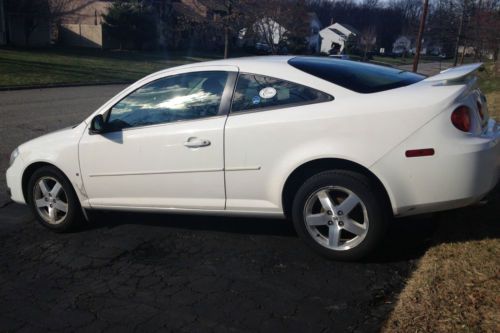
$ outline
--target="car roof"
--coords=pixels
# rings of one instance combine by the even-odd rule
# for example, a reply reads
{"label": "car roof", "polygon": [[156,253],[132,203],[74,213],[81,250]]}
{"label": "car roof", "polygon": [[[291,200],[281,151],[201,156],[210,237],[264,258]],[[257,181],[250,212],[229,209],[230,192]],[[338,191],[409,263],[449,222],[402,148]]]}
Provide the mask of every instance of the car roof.
{"label": "car roof", "polygon": [[281,55],[272,55],[268,56],[255,56],[241,57],[222,59],[208,61],[204,62],[205,64],[232,65],[250,64],[261,63],[287,63],[291,59],[295,57],[289,55],[285,56]]}
{"label": "car roof", "polygon": [[288,67],[288,61],[296,56],[249,56],[247,57],[241,57],[222,59],[212,60],[192,63],[176,67],[174,68],[179,69],[192,67],[217,65],[220,66],[234,66],[239,67],[242,72],[248,71],[252,71],[255,67],[264,66],[278,66],[282,65]]}
{"label": "car roof", "polygon": [[215,60],[199,62],[173,67],[154,73],[145,78],[146,82],[148,78],[157,78],[168,74],[173,71],[183,70],[198,69],[201,67],[213,68],[215,66],[230,66],[238,68],[239,72],[273,77],[308,86],[335,96],[353,94],[354,92],[321,79],[317,77],[304,72],[289,65],[288,61],[297,56],[257,56],[233,58]]}

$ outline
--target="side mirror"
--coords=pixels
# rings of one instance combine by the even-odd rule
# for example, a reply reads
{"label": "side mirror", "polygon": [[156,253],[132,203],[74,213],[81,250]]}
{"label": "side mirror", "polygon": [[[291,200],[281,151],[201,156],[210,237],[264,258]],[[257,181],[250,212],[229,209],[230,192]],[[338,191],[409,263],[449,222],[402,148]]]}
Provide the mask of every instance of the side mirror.
{"label": "side mirror", "polygon": [[104,119],[102,114],[99,114],[92,118],[90,126],[90,130],[89,130],[91,134],[99,134],[104,133],[105,125]]}

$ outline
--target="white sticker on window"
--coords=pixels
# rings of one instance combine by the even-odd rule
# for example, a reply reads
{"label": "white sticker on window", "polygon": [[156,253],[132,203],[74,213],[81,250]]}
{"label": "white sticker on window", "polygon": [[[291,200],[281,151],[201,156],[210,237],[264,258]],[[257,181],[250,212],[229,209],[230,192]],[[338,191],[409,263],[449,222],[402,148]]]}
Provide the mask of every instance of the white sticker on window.
{"label": "white sticker on window", "polygon": [[261,98],[266,99],[273,98],[277,93],[276,89],[271,87],[267,87],[260,90],[259,95]]}

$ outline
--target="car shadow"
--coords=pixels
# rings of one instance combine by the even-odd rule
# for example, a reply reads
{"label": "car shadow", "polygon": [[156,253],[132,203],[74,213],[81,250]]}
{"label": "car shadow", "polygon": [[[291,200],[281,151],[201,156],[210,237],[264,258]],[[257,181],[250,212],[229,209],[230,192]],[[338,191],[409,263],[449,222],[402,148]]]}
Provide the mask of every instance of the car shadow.
{"label": "car shadow", "polygon": [[[394,219],[390,225],[387,234],[382,243],[374,253],[366,258],[362,262],[375,263],[386,263],[416,259],[422,256],[429,247],[446,242],[454,242],[476,240],[487,238],[500,238],[500,224],[494,222],[500,219],[500,186],[497,186],[486,199],[477,205],[439,213]],[[263,235],[295,238],[300,242],[291,222],[284,219],[276,219],[175,214],[163,214],[102,211],[91,212],[91,221],[85,225],[84,229],[114,228],[123,225],[139,225],[186,230],[190,230],[194,232],[207,231],[247,235]]]}
{"label": "car shadow", "polygon": [[[298,238],[292,224],[289,220],[279,219],[209,216],[200,215],[137,213],[130,213],[107,211],[92,212],[91,222],[85,225],[84,229],[114,228],[124,225],[138,225],[187,230],[195,232],[206,231],[256,236],[261,235],[296,238],[298,245],[306,247]],[[420,257],[432,243],[432,237],[437,227],[436,217],[431,215],[417,217],[394,219],[390,226],[386,237],[377,251],[363,261],[379,263],[410,260]]]}
{"label": "car shadow", "polygon": [[500,239],[500,192],[500,183],[485,198],[475,205],[425,216],[418,216],[400,220],[401,223],[394,223],[386,238],[386,242],[371,256],[367,260],[380,262],[409,259],[423,255],[428,248],[439,244],[475,241],[486,239]]}
{"label": "car shadow", "polygon": [[90,222],[85,225],[83,229],[113,228],[121,225],[128,224],[182,229],[196,231],[212,231],[241,234],[254,235],[271,235],[276,236],[297,237],[293,227],[287,220],[281,219],[213,216],[193,214],[153,213],[125,212],[106,211],[94,211],[90,213]]}

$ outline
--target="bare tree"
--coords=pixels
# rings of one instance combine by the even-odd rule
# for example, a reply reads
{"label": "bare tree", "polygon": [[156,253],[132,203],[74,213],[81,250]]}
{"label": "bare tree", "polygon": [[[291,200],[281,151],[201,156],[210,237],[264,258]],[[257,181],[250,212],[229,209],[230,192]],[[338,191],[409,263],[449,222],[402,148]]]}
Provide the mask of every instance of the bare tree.
{"label": "bare tree", "polygon": [[375,46],[377,38],[376,28],[374,26],[370,26],[362,30],[362,31],[359,37],[359,41],[361,46],[362,46],[363,52],[363,60],[366,61],[367,59],[367,55],[368,51],[371,51],[374,46]]}
{"label": "bare tree", "polygon": [[305,44],[307,36],[309,32],[309,24],[308,20],[307,9],[303,0],[287,1],[289,0],[266,0],[264,4],[259,0],[252,0],[250,9],[247,13],[253,22],[252,27],[253,32],[256,37],[262,39],[268,46],[273,54],[279,53],[285,45],[291,46],[292,43],[294,48],[299,49],[301,44]]}
{"label": "bare tree", "polygon": [[473,36],[467,44],[474,48],[474,53],[477,60],[482,61],[486,52],[491,53],[495,62],[497,63],[500,43],[500,36],[498,32],[500,31],[500,0],[479,0],[476,4],[475,8],[470,20],[474,24],[470,24],[471,36]]}
{"label": "bare tree", "polygon": [[47,21],[49,14],[48,0],[7,0],[5,4],[9,23],[15,18],[22,21],[24,36],[24,42],[27,47],[31,36],[35,30],[44,20]]}
{"label": "bare tree", "polygon": [[[62,16],[68,12],[68,5],[75,0],[5,0],[5,9],[9,21],[13,18],[22,21],[24,36],[24,42],[26,46],[28,46],[32,35],[35,30],[43,24],[50,24],[57,21]],[[85,5],[95,2],[97,0],[89,0]],[[9,23],[6,27],[9,28]]]}
{"label": "bare tree", "polygon": [[379,5],[379,0],[363,0],[362,2],[362,6],[366,8],[372,9],[375,8]]}
{"label": "bare tree", "polygon": [[228,58],[229,47],[230,41],[237,33],[242,26],[242,22],[244,19],[244,14],[247,2],[246,0],[205,0],[204,3],[211,15],[207,15],[205,23],[212,26],[216,30],[222,31],[224,43],[224,58]]}

